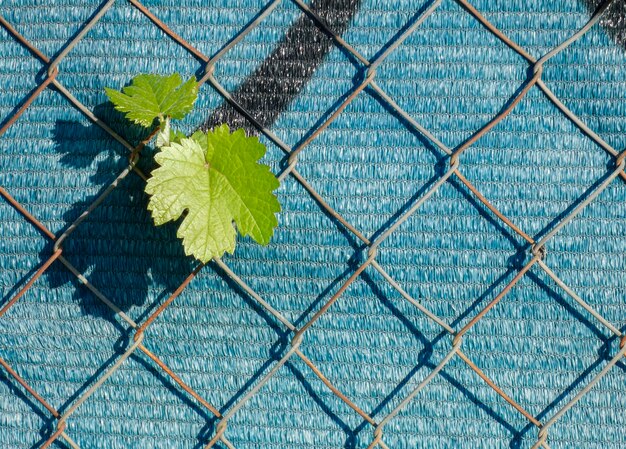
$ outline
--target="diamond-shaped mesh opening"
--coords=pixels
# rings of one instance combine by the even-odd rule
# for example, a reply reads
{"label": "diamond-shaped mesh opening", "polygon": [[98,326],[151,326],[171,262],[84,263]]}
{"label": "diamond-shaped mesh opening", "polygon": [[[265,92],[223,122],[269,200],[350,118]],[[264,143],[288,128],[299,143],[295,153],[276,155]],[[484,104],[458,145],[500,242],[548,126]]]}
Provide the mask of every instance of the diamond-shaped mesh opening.
{"label": "diamond-shaped mesh opening", "polygon": [[128,151],[96,125],[71,106],[61,94],[48,89],[41,93],[19,119],[7,131],[0,140],[0,183],[28,210],[53,232],[57,232],[76,219],[81,211],[77,210],[75,204],[97,194],[104,186],[109,184],[127,165]]}
{"label": "diamond-shaped mesh opening", "polygon": [[[300,153],[297,168],[302,175],[325,200],[333,208],[365,235],[371,235],[390,222],[398,211],[408,207],[414,198],[429,184],[438,177],[441,168],[436,166],[439,154],[420,135],[413,133],[399,117],[392,114],[373,96],[362,92],[317,139]],[[356,129],[360,131],[357,136]]]}
{"label": "diamond-shaped mesh opening", "polygon": [[592,140],[587,137],[552,104],[539,89],[533,87],[528,94],[507,117],[461,155],[463,173],[496,208],[528,234],[535,235],[550,229],[569,206],[583,198],[590,190],[614,165],[610,156]]}
{"label": "diamond-shaped mesh opening", "polygon": [[[441,333],[441,329],[401,297],[372,269],[368,269],[355,280],[326,313],[321,316],[306,333],[301,350],[340,391],[367,413],[377,419],[381,419],[409,394],[446,354],[450,340]],[[359,330],[354,332],[355,322],[360,322]]]}
{"label": "diamond-shaped mesh opening", "polygon": [[[380,66],[376,81],[410,116],[450,147],[457,146],[492,119],[507,103],[527,77],[527,62],[481,25],[478,21],[455,2],[443,2],[441,6],[392,54]],[[473,51],[462,51],[467,47],[471,47]]]}
{"label": "diamond-shaped mesh opening", "polygon": [[523,242],[507,227],[485,209],[455,177],[447,182],[383,243],[378,260],[383,267],[407,292],[441,318],[458,326],[468,321],[504,287],[519,266]]}
{"label": "diamond-shaped mesh opening", "polygon": [[[278,322],[265,313],[246,294],[238,292],[232,281],[225,279],[221,272],[207,267],[198,274],[179,296],[146,331],[147,347],[197,392],[217,407],[226,407],[243,394],[265,374],[275,357],[280,354],[285,343]],[[244,334],[232,331],[244,326],[249,330]],[[225,289],[228,284],[233,289]]]}
{"label": "diamond-shaped mesh opening", "polygon": [[473,327],[464,339],[464,351],[496,384],[534,416],[543,419],[546,415],[551,416],[561,408],[596,375],[605,364],[604,356],[612,352],[607,350],[605,334],[599,331],[597,325],[575,310],[566,296],[539,268],[532,268],[500,302]]}

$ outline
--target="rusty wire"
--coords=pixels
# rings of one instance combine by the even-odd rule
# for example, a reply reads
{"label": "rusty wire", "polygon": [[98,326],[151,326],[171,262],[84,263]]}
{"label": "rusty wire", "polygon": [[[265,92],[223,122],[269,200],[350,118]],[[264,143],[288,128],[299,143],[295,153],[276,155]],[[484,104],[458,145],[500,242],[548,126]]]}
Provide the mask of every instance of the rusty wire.
{"label": "rusty wire", "polygon": [[[584,27],[539,59],[535,59],[488,21],[467,0],[455,0],[499,39],[528,61],[532,70],[520,90],[501,112],[455,149],[448,148],[400,107],[376,82],[376,69],[392,53],[439,7],[441,0],[431,0],[404,31],[390,41],[376,59],[368,60],[337,34],[301,0],[272,0],[219,51],[212,57],[203,54],[169,27],[137,0],[127,1],[202,64],[204,75],[199,82],[208,84],[286,154],[287,165],[278,176],[283,183],[292,177],[332,216],[367,246],[367,257],[333,295],[306,323],[296,327],[249,286],[220,258],[210,262],[230,278],[292,334],[290,348],[249,391],[222,413],[186,383],[148,348],[144,332],[178,296],[203,268],[203,264],[198,265],[172,294],[140,325],[130,318],[72,265],[63,254],[63,243],[81,223],[117,187],[118,183],[133,172],[145,180],[146,176],[136,166],[142,147],[152,139],[156,130],[137,146],[133,146],[73,96],[57,79],[65,57],[113,5],[114,0],[108,0],[102,4],[80,31],[52,61],[20,34],[10,23],[0,16],[0,24],[37,59],[47,66],[47,76],[25,99],[0,130],[0,136],[19,118],[41,92],[48,88],[55,89],[87,117],[128,150],[129,164],[116,178],[61,235],[56,236],[14,199],[8,191],[0,185],[0,195],[48,239],[54,242],[51,255],[20,290],[0,308],[0,318],[24,295],[44,272],[57,260],[116,314],[117,318],[133,332],[133,339],[127,348],[103,374],[61,414],[49,404],[0,356],[0,366],[58,421],[41,447],[45,448],[61,437],[73,449],[81,448],[66,432],[71,415],[137,350],[141,351],[162,371],[218,420],[213,436],[205,443],[207,449],[219,442],[229,449],[235,448],[226,435],[229,420],[294,356],[299,357],[324,384],[331,391],[372,427],[373,436],[368,448],[388,448],[384,441],[385,426],[435,378],[456,355],[495,392],[539,430],[534,448],[549,448],[549,429],[605,376],[626,353],[626,336],[565,284],[545,262],[545,244],[572,220],[619,176],[625,179],[626,152],[619,153],[592,130],[560,101],[541,79],[544,64],[577,40],[598,22],[613,0],[604,0]],[[543,423],[520,405],[482,371],[462,349],[464,336],[507,295],[532,267],[541,268],[574,301],[583,308],[620,341],[619,350],[600,371],[569,402]],[[446,182],[453,177],[457,179],[505,225],[527,242],[529,260],[497,295],[460,329],[455,329],[411,296],[376,260],[382,243]],[[537,241],[500,212],[461,172],[461,155],[508,115],[535,85],[584,133],[615,158],[615,165],[585,197]],[[300,349],[308,329],[340,299],[343,293],[369,266],[375,269],[400,295],[451,337],[451,348],[431,372],[381,420],[376,420],[340,391]],[[330,206],[297,170],[298,155],[328,127],[352,101],[367,90],[373,92],[402,118],[408,127],[424,136],[449,159],[449,168],[414,204],[372,241]],[[332,37],[334,44],[354,56],[364,73],[362,80],[354,84],[340,105],[296,147],[290,147],[237,102],[214,75],[214,68],[221,58],[265,20],[284,1],[294,2],[324,33]]]}

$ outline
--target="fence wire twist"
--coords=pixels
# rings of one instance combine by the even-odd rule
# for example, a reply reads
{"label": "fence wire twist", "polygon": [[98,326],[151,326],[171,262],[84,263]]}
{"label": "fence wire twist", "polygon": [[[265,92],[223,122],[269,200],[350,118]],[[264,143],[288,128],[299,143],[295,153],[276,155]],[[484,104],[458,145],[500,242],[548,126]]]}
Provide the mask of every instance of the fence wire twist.
{"label": "fence wire twist", "polygon": [[[373,435],[368,448],[389,448],[384,440],[386,427],[439,373],[455,357],[460,358],[490,387],[539,431],[533,448],[550,449],[548,440],[550,428],[601,380],[626,353],[626,335],[595,310],[557,276],[545,261],[546,244],[619,176],[626,181],[626,151],[619,152],[606,142],[564,105],[541,79],[545,63],[580,38],[598,22],[614,0],[605,0],[598,7],[587,24],[562,43],[537,60],[494,26],[466,0],[454,0],[493,34],[529,62],[528,78],[503,110],[456,148],[449,148],[403,110],[376,82],[377,67],[392,53],[440,6],[441,0],[429,1],[404,29],[387,43],[374,59],[369,60],[336,33],[302,0],[272,0],[213,57],[205,55],[171,29],[137,0],[127,1],[204,65],[204,75],[199,82],[211,86],[241,114],[285,153],[286,165],[278,176],[283,183],[291,178],[303,186],[322,208],[367,246],[367,257],[327,302],[304,324],[298,327],[263,299],[220,259],[211,261],[268,312],[292,335],[289,349],[250,390],[223,413],[195,391],[146,346],[145,331],[178,296],[204,267],[199,264],[175,291],[141,324],[135,322],[93,285],[63,254],[63,243],[117,186],[120,181],[133,173],[145,180],[146,176],[137,166],[143,147],[150,142],[156,131],[137,146],[133,146],[72,95],[58,79],[61,62],[114,4],[114,0],[108,0],[101,5],[79,32],[54,59],[50,59],[25,38],[1,15],[0,24],[37,59],[47,66],[47,76],[25,99],[0,130],[1,136],[46,88],[55,89],[87,117],[128,150],[129,164],[80,216],[59,235],[55,235],[14,199],[6,189],[0,186],[0,194],[49,240],[54,242],[52,253],[18,293],[0,307],[0,318],[24,295],[44,272],[57,260],[63,265],[100,300],[116,314],[118,320],[133,332],[133,338],[127,348],[105,372],[61,414],[41,396],[0,356],[0,364],[9,376],[20,385],[57,420],[56,428],[48,430],[49,435],[40,447],[45,449],[61,438],[73,449],[81,449],[67,432],[67,423],[75,412],[135,351],[141,351],[163,372],[218,420],[213,437],[205,444],[207,449],[219,443],[230,449],[235,448],[226,435],[232,417],[293,357],[299,357],[331,391],[372,427]],[[576,303],[588,312],[620,342],[618,350],[605,366],[570,400],[547,421],[542,422],[526,410],[483,372],[463,350],[463,338],[489,311],[497,305],[531,268],[538,266]],[[474,196],[502,222],[527,242],[528,261],[499,293],[462,328],[456,329],[412,297],[376,260],[382,243],[444,184],[455,176]],[[577,127],[614,158],[614,168],[606,173],[594,189],[586,194],[541,238],[535,239],[521,229],[494,207],[462,173],[461,155],[508,115],[534,86],[538,87]],[[340,391],[300,349],[309,328],[337,302],[345,291],[368,267],[375,269],[400,295],[451,337],[450,349],[429,374],[382,419],[376,420]],[[449,161],[449,167],[413,204],[388,227],[377,231],[375,239],[369,239],[328,204],[297,170],[298,155],[327,128],[358,95],[366,89],[374,93],[403,119],[406,126],[426,137]],[[214,75],[215,64],[278,7],[282,2],[293,2],[322,31],[332,38],[334,45],[349,53],[360,66],[362,75],[335,110],[297,146],[290,147],[263,125],[231,96]]]}

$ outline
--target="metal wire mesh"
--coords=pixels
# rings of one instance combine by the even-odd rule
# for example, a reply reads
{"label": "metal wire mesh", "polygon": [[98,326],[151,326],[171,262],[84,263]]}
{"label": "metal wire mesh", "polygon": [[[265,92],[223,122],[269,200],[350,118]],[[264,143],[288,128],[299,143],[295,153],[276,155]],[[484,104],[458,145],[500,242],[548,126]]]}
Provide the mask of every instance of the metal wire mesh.
{"label": "metal wire mesh", "polygon": [[[18,383],[57,420],[56,428],[51,430],[41,448],[47,448],[60,438],[73,449],[81,448],[66,431],[68,421],[72,419],[75,411],[86,401],[137,351],[141,351],[164,373],[218,420],[214,433],[206,442],[206,449],[219,444],[232,449],[233,445],[227,435],[232,417],[275,376],[282,366],[295,357],[301,359],[328,389],[371,426],[373,434],[368,448],[389,447],[385,442],[385,428],[455,358],[459,358],[491,388],[539,431],[533,448],[549,449],[550,429],[606,375],[626,353],[626,335],[594,309],[558,277],[545,260],[547,242],[602,193],[618,176],[625,180],[626,152],[619,152],[588,127],[557,98],[541,78],[545,63],[579,39],[597,23],[614,1],[604,0],[584,27],[539,59],[533,57],[494,26],[466,0],[456,0],[463,8],[499,39],[529,63],[528,77],[505,107],[486,124],[456,148],[449,148],[402,109],[376,82],[377,68],[440,6],[441,0],[430,1],[409,24],[370,61],[332,30],[303,0],[272,0],[218,52],[212,57],[205,55],[171,29],[137,0],[128,2],[203,64],[204,74],[199,83],[207,83],[285,153],[285,164],[278,176],[282,183],[295,182],[301,184],[320,206],[365,245],[368,254],[335,293],[306,323],[295,325],[246,284],[223,260],[215,259],[211,263],[229,277],[280,323],[291,338],[289,349],[254,386],[222,413],[186,383],[158,357],[150,351],[145,332],[173,302],[204,267],[199,264],[175,291],[150,315],[139,324],[115,305],[115,298],[107,298],[63,254],[63,244],[81,224],[127,176],[138,176],[145,180],[146,176],[137,166],[143,147],[150,142],[155,132],[138,146],[133,146],[73,96],[58,79],[62,61],[112,6],[115,0],[110,0],[103,3],[79,32],[53,60],[29,43],[6,19],[0,17],[0,23],[14,38],[47,67],[47,75],[23,102],[0,130],[1,136],[46,88],[60,91],[67,100],[128,150],[129,164],[82,214],[61,235],[55,235],[15,200],[7,190],[0,186],[0,194],[49,240],[54,243],[49,257],[23,287],[0,309],[1,318],[54,262],[61,263],[100,300],[113,310],[125,328],[132,331],[133,339],[110,367],[61,414],[42,397],[1,357],[0,364],[12,379]],[[619,349],[596,375],[568,402],[545,421],[540,421],[486,375],[463,348],[463,337],[508,294],[532,267],[539,267],[576,303],[587,311],[620,342]],[[417,211],[443,185],[453,179],[458,180],[505,225],[527,242],[527,261],[507,285],[463,327],[456,328],[429,310],[403,288],[377,260],[383,242]],[[533,238],[500,212],[462,173],[461,155],[507,116],[532,88],[538,88],[582,131],[614,158],[614,164],[586,195],[566,210],[561,219],[539,238]],[[432,371],[382,419],[374,419],[337,388],[300,348],[309,330],[342,296],[345,291],[369,267],[375,269],[403,298],[450,336],[450,349]],[[298,156],[343,113],[345,108],[366,89],[375,93],[404,120],[405,125],[423,136],[439,149],[449,164],[440,176],[392,223],[369,238],[333,209],[298,170]],[[354,85],[328,117],[309,133],[308,137],[295,147],[291,147],[259,122],[252,112],[239,105],[215,76],[215,64],[247,35],[256,28],[283,2],[294,2],[319,29],[332,38],[334,45],[351,55],[360,65]]]}

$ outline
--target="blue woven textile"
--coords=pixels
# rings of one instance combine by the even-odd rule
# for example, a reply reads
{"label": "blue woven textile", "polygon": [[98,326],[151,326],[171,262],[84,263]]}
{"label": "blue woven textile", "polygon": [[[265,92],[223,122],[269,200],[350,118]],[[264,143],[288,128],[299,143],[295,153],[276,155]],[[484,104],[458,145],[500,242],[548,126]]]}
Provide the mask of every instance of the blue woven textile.
{"label": "blue woven textile", "polygon": [[[546,421],[601,371],[617,350],[620,342],[535,266],[464,338],[463,349],[489,378],[540,421]],[[504,108],[528,77],[528,62],[499,40],[454,0],[447,0],[377,69],[376,82],[408,113],[451,149],[462,143]],[[407,292],[457,330],[464,326],[513,278],[525,261],[525,242],[487,210],[462,183],[448,181],[382,244],[377,261]],[[369,266],[307,333],[300,349],[339,390],[379,421],[433,370],[450,349],[451,338],[389,285],[377,271]],[[498,209],[531,236],[542,236],[613,167],[615,160],[569,120],[535,86],[510,115],[460,156],[464,176]],[[329,204],[367,237],[376,236],[440,177],[448,159],[369,90],[365,90],[299,156],[298,171]],[[146,332],[147,346],[189,385],[224,413],[257,383],[288,350],[290,338],[282,326],[218,268],[209,263]],[[57,261],[0,320],[0,356],[58,411],[66,410],[127,348],[132,337],[107,307]],[[63,232],[128,164],[127,150],[70,104],[59,92],[47,88],[0,139],[0,185],[54,233]],[[176,224],[153,227],[141,178],[131,174],[64,243],[63,253],[87,279],[139,324],[175,290],[194,268],[176,237]],[[241,238],[235,254],[223,259],[248,285],[295,325],[308,321],[367,257],[361,244],[290,177],[277,190],[283,208],[275,236],[267,248]],[[218,420],[178,387],[142,353],[134,353],[68,420],[67,432],[83,449],[202,448],[214,436]],[[384,439],[389,448],[531,448],[538,430],[457,357],[388,425]],[[229,421],[227,436],[236,449],[367,448],[374,429],[337,397],[300,359],[292,359]],[[139,72],[201,74],[204,66],[129,3],[117,2],[61,63],[58,79],[76,98],[131,141],[139,138],[105,100],[104,86],[121,87]],[[626,323],[626,184],[619,177],[547,244],[547,263],[563,281],[621,331]],[[617,35],[598,25],[544,66],[543,80],[573,112],[619,152],[626,148],[626,52]],[[477,10],[537,59],[562,42],[588,22],[596,3],[566,0],[473,0]],[[550,430],[550,448],[626,448],[626,361],[621,361]],[[146,7],[207,56],[214,55],[259,12],[265,2],[246,0],[145,0]],[[278,137],[293,147],[330,113],[356,82],[354,61],[338,47],[332,47],[290,103],[268,125]],[[0,14],[47,56],[56,55],[98,8],[100,2],[2,0]],[[0,306],[14,296],[52,252],[52,244],[8,203],[0,199]],[[215,65],[215,77],[233,93],[277,48],[303,11],[286,0]],[[0,368],[0,448],[22,449],[39,447],[56,424],[49,414]],[[342,37],[367,58],[373,57],[424,8],[414,0],[362,0]],[[47,68],[0,26],[0,124],[4,122],[43,78]],[[195,111],[183,121],[186,132],[202,126],[225,101],[210,85],[202,85]],[[263,135],[268,151],[265,161],[278,174],[285,155]],[[270,94],[258,111],[274,107]],[[60,438],[52,448],[69,448]]]}

